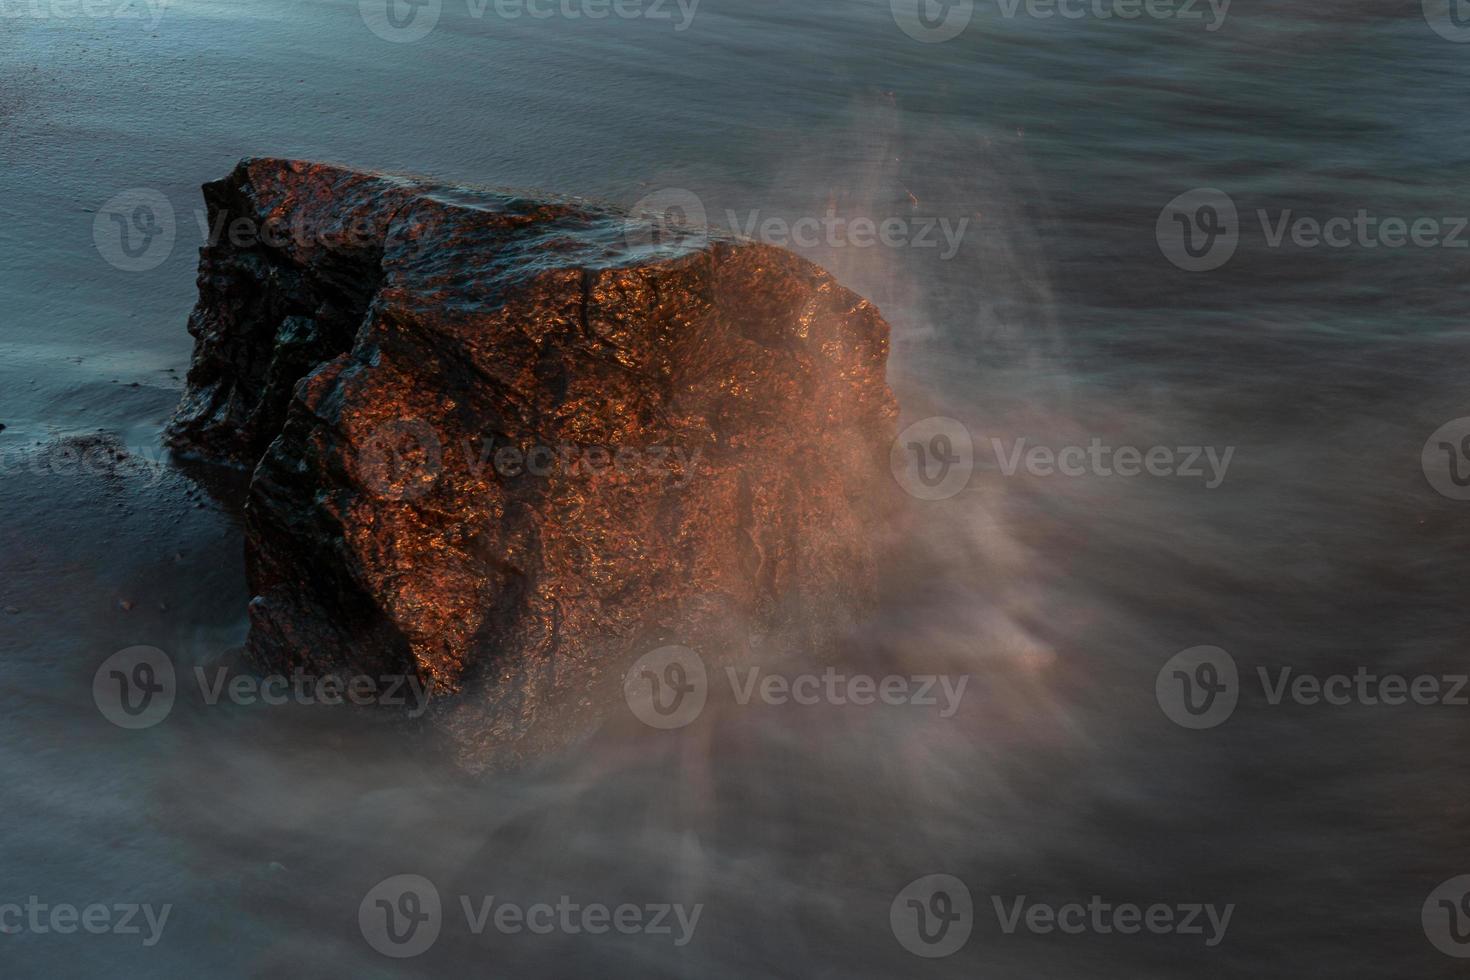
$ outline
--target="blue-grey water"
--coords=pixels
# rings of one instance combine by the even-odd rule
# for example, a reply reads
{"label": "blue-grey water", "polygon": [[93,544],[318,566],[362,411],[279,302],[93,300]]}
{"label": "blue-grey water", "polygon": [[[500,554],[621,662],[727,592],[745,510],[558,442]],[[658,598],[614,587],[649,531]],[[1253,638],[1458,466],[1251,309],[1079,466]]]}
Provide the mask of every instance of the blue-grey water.
{"label": "blue-grey water", "polygon": [[[91,8],[143,16],[59,16],[56,4],[0,0],[0,839],[0,902],[171,906],[162,935],[65,933],[0,917],[0,977],[537,976],[1136,978],[1452,976],[1465,968],[1431,941],[1460,913],[1425,900],[1444,881],[1470,872],[1470,706],[1270,703],[1255,670],[1450,676],[1466,671],[1467,507],[1420,453],[1440,426],[1470,414],[1465,288],[1470,142],[1464,106],[1470,51],[1436,0],[1235,0],[1222,23],[1164,18],[1045,17],[982,0],[957,38],[926,44],[900,29],[904,0],[708,0],[665,17],[507,17],[462,0],[443,0],[435,28],[418,41],[385,41],[353,1],[173,0],[158,17],[115,0]],[[850,670],[969,676],[962,707],[950,718],[916,706],[718,706],[678,733],[616,723],[573,752],[517,773],[468,777],[411,729],[339,709],[180,703],[162,724],[135,732],[112,726],[93,704],[92,675],[113,652],[140,643],[166,650],[184,673],[226,658],[245,638],[242,540],[235,518],[168,464],[80,466],[95,439],[151,463],[188,366],[202,184],[248,156],[295,157],[616,201],[697,200],[712,224],[751,227],[829,215],[965,228],[956,247],[816,241],[796,248],[877,303],[894,328],[890,376],[908,424],[939,415],[963,424],[975,441],[975,472],[961,493],[916,505],[880,611],[851,645]],[[701,904],[694,935],[472,932],[459,905],[472,901]],[[995,908],[1026,901],[1233,906],[1224,936],[1004,929]],[[1024,437],[1027,446],[1231,447],[1224,477],[1008,474],[1004,455]],[[1171,656],[1199,645],[1228,650],[1245,679],[1233,717],[1194,731],[1165,715],[1154,681]],[[422,874],[445,902],[440,939],[415,957],[381,956],[361,932],[358,906],[378,881]],[[895,895],[930,873],[962,879],[975,903],[972,935],[952,956],[916,957],[889,921]],[[1236,252],[1213,270],[1180,269],[1155,235],[1167,204],[1202,187],[1223,192],[1238,210]],[[1436,222],[1441,244],[1271,242],[1274,223],[1358,215]],[[109,201],[142,189],[169,202],[174,237],[134,272],[106,236]],[[934,19],[966,7],[923,2]]]}

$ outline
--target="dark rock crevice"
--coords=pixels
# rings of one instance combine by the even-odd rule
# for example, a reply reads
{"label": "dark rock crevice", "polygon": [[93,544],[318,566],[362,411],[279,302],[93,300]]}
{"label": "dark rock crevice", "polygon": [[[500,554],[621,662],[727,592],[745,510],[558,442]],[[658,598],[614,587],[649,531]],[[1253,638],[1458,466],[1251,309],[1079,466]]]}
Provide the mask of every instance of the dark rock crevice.
{"label": "dark rock crevice", "polygon": [[244,161],[231,177],[203,186],[211,239],[202,249],[198,281],[200,298],[188,325],[197,342],[185,398],[166,434],[176,452],[215,463],[251,468],[283,427],[294,384],[322,363],[348,350],[382,281],[382,242],[367,228],[333,242],[326,230],[309,225],[304,215],[275,215],[252,196],[251,161]]}

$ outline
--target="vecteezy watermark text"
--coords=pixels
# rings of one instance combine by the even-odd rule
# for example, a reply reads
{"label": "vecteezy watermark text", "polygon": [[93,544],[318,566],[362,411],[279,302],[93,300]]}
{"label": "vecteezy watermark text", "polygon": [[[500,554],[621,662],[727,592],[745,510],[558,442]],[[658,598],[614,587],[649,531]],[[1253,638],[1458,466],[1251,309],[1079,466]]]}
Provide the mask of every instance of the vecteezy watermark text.
{"label": "vecteezy watermark text", "polygon": [[1128,21],[1141,19],[1189,22],[1203,22],[1205,31],[1212,33],[1220,29],[1228,15],[1232,0],[996,0],[1004,18],[1013,19],[1019,16],[1040,20],[1060,19],[1074,21],[1087,19]]}
{"label": "vecteezy watermark text", "polygon": [[[991,436],[989,444],[1000,472],[1010,478],[1023,471],[1031,477],[1163,477],[1201,480],[1206,489],[1216,489],[1223,483],[1235,452],[1234,446],[1183,445],[1113,446],[1094,436],[1086,443],[1055,447],[1031,444],[1025,436],[1010,442]],[[905,491],[918,499],[939,500],[955,496],[968,486],[976,465],[973,438],[968,428],[956,419],[936,416],[915,422],[901,431],[891,447],[890,465],[894,478]]]}
{"label": "vecteezy watermark text", "polygon": [[1206,947],[1214,948],[1223,941],[1235,908],[1232,903],[1220,907],[1204,903],[1154,903],[1144,906],[1128,902],[1114,903],[1098,895],[1091,896],[1086,903],[1071,902],[1058,905],[1028,900],[1027,896],[1021,895],[1008,899],[992,895],[991,903],[1002,931],[1007,935],[1022,931],[1038,934],[1058,932],[1068,935],[1095,934],[1139,934],[1193,936],[1200,937]]}
{"label": "vecteezy watermark text", "polygon": [[[1290,704],[1307,707],[1384,706],[1388,707],[1423,706],[1470,707],[1470,675],[1452,673],[1411,675],[1380,671],[1360,664],[1354,671],[1323,674],[1301,671],[1289,666],[1275,667],[1258,666],[1254,673],[1266,707]],[[1243,682],[1235,660],[1228,652],[1216,646],[1197,646],[1181,652],[1168,660],[1156,677],[1156,698],[1165,715],[1182,727],[1194,729],[1214,728],[1229,719],[1238,704]]]}
{"label": "vecteezy watermark text", "polygon": [[[941,261],[948,261],[958,254],[971,221],[969,217],[898,215],[883,217],[839,214],[835,207],[829,207],[822,215],[766,215],[758,208],[742,214],[733,209],[725,209],[723,230],[745,239],[778,247],[810,250],[821,249],[865,249],[872,248],[936,250]],[[709,239],[708,212],[702,199],[692,191],[682,188],[664,188],[644,196],[629,208],[625,229],[625,238],[631,247],[703,245]]]}
{"label": "vecteezy watermark text", "polygon": [[43,446],[0,450],[0,476],[25,473],[40,477],[81,477],[111,479],[138,479],[147,487],[155,486],[169,473],[168,452],[158,447],[125,446],[108,436],[85,436],[64,438]]}
{"label": "vecteezy watermark text", "polygon": [[0,20],[23,18],[50,19],[74,19],[79,17],[91,19],[146,20],[148,29],[156,29],[162,19],[169,0],[0,0]]}
{"label": "vecteezy watermark text", "polygon": [[958,253],[970,221],[968,217],[954,221],[947,217],[890,217],[879,219],[864,216],[847,217],[830,210],[822,216],[806,216],[793,219],[776,216],[762,217],[758,208],[741,217],[733,210],[726,210],[727,226],[744,238],[780,247],[794,246],[801,249],[838,248],[942,249],[937,258],[947,262]]}
{"label": "vecteezy watermark text", "polygon": [[[736,703],[743,707],[755,702],[771,707],[828,705],[835,706],[907,706],[937,710],[939,717],[949,719],[958,711],[970,677],[928,674],[879,676],[841,671],[831,666],[820,672],[776,673],[759,666],[740,668],[728,665],[723,671]],[[689,647],[669,645],[644,654],[625,672],[624,693],[631,712],[648,726],[663,729],[681,728],[691,723],[701,714],[710,694],[709,674],[701,657]]]}
{"label": "vecteezy watermark text", "polygon": [[[489,894],[480,895],[460,894],[457,902],[467,933],[478,936],[490,930],[509,936],[582,935],[648,935],[682,948],[692,942],[704,907],[702,903],[622,903],[584,902],[564,894],[554,902],[514,902]],[[386,956],[399,959],[421,955],[435,943],[446,925],[443,901],[435,885],[423,875],[399,874],[381,881],[367,892],[359,907],[359,927],[364,938],[373,949]]]}
{"label": "vecteezy watermark text", "polygon": [[106,904],[94,903],[79,907],[75,904],[43,902],[38,895],[30,895],[25,903],[11,902],[0,903],[0,935],[18,935],[24,933],[36,935],[71,935],[75,934],[141,936],[142,946],[149,948],[156,946],[161,939],[173,907],[171,903],[156,907],[151,904],[127,903]]}
{"label": "vecteezy watermark text", "polygon": [[[98,208],[93,221],[93,242],[100,256],[112,266],[124,272],[145,272],[158,267],[170,256],[179,236],[179,217],[171,201],[162,192],[151,188],[131,188],[112,196]],[[298,209],[290,216],[269,215],[263,219],[257,216],[233,214],[221,207],[212,214],[201,207],[192,210],[200,244],[211,249],[227,242],[241,250],[261,245],[276,249],[292,247],[302,249],[327,245],[337,248],[365,248],[379,240],[379,230],[372,220],[362,215],[328,229],[310,225],[304,209]]]}
{"label": "vecteezy watermark text", "polygon": [[[1210,949],[1224,941],[1235,907],[1234,903],[1221,906],[1211,903],[1150,903],[1116,902],[1099,895],[1060,904],[1035,900],[1023,895],[990,895],[990,905],[1001,934],[1008,936],[1016,933],[1082,935],[1173,935],[1196,938]],[[932,874],[915,879],[898,892],[890,906],[890,927],[897,941],[908,951],[927,959],[952,955],[965,945],[974,927],[976,914],[973,897],[963,881],[949,874]]]}
{"label": "vecteezy watermark text", "polygon": [[684,32],[692,26],[701,0],[466,0],[470,17],[483,19],[488,12],[501,19],[514,20],[524,17],[536,20],[564,19],[597,21],[610,19],[664,21],[672,21],[674,32]]}
{"label": "vecteezy watermark text", "polygon": [[477,479],[494,474],[504,480],[558,478],[588,478],[612,472],[623,478],[642,477],[666,481],[675,489],[684,490],[696,476],[703,449],[696,447],[690,450],[680,445],[609,446],[565,443],[556,444],[520,443],[491,436],[469,436],[445,441],[433,425],[421,419],[394,419],[375,427],[357,448],[354,468],[359,482],[379,496],[399,500],[415,500],[431,492],[449,465]]}
{"label": "vecteezy watermark text", "polygon": [[[432,692],[432,682],[424,682],[416,674],[374,675],[335,673],[313,674],[302,671],[261,676],[231,673],[224,667],[207,668],[196,666],[191,671],[201,704],[212,707],[224,703],[241,706],[327,705],[381,706],[407,708],[407,717],[419,718],[427,708]],[[93,700],[102,716],[119,727],[132,730],[150,728],[167,718],[181,693],[173,660],[159,648],[139,645],[118,651],[100,665],[93,677]]]}
{"label": "vecteezy watermark text", "polygon": [[[473,19],[482,20],[489,16],[508,21],[526,19],[537,21],[556,19],[573,21],[638,20],[654,22],[672,22],[674,31],[682,33],[692,26],[700,0],[466,0],[466,12]],[[407,43],[420,40],[432,33],[445,9],[444,0],[359,0],[359,14],[372,34],[392,43]]]}
{"label": "vecteezy watermark text", "polygon": [[[1363,207],[1351,214],[1306,215],[1289,208],[1252,210],[1262,244],[1269,249],[1317,250],[1429,248],[1460,249],[1470,247],[1470,216],[1402,216],[1377,214]],[[1212,271],[1225,265],[1233,256],[1251,223],[1242,221],[1235,200],[1217,188],[1200,188],[1186,192],[1169,202],[1159,214],[1155,228],[1156,240],[1164,256],[1175,266],[1193,272]]]}
{"label": "vecteezy watermark text", "polygon": [[866,706],[872,705],[936,707],[940,718],[951,718],[957,710],[970,678],[965,674],[956,678],[946,675],[888,675],[881,678],[864,674],[846,674],[828,666],[821,675],[809,673],[790,675],[767,672],[757,665],[742,670],[726,666],[725,671],[738,704],[747,706],[754,698],[770,706],[790,704],[809,706],[821,704]]}
{"label": "vecteezy watermark text", "polygon": [[[1141,19],[1203,24],[1206,31],[1212,33],[1219,30],[1226,20],[1232,0],[996,0],[1000,13],[1006,21],[1020,17],[1038,21],[1136,21]],[[954,39],[966,30],[974,16],[975,0],[889,0],[894,21],[905,34],[923,43],[940,43]]]}
{"label": "vecteezy watermark text", "polygon": [[1054,449],[1046,446],[1028,446],[1025,437],[1015,441],[1009,449],[1001,439],[992,438],[990,442],[1003,475],[1014,476],[1023,466],[1029,475],[1043,477],[1059,474],[1065,476],[1136,477],[1141,475],[1201,479],[1207,489],[1216,489],[1224,480],[1236,447],[1188,446],[1116,447],[1105,445],[1100,438],[1093,437],[1086,447],[1074,445]]}

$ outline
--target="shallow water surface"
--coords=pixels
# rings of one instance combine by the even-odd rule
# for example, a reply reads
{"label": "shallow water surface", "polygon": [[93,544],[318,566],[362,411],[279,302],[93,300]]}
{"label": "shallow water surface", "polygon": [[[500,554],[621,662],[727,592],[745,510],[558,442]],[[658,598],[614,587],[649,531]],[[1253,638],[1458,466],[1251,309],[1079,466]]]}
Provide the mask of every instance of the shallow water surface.
{"label": "shallow water surface", "polygon": [[[1435,492],[1420,457],[1431,432],[1465,414],[1464,246],[1272,244],[1283,217],[1441,219],[1470,214],[1462,104],[1470,47],[1438,35],[1417,3],[1236,1],[1217,30],[1181,20],[1017,17],[983,1],[956,39],[922,44],[899,28],[900,0],[704,0],[690,19],[526,17],[446,0],[431,34],[402,44],[375,36],[354,2],[174,0],[159,19],[0,17],[0,739],[6,835],[0,841],[0,902],[170,904],[162,937],[17,932],[0,945],[4,977],[497,976],[1436,977],[1460,967],[1431,943],[1425,901],[1440,883],[1468,872],[1465,706],[1273,700],[1258,674],[1452,676],[1465,671],[1466,502]],[[902,219],[904,243],[861,246],[821,232],[790,244],[878,305],[894,328],[890,376],[907,424],[949,417],[973,436],[975,470],[962,493],[915,504],[879,608],[843,653],[847,671],[969,677],[959,707],[716,704],[676,734],[617,722],[574,751],[519,772],[469,777],[415,726],[347,710],[206,703],[194,686],[161,725],[125,732],[97,712],[92,675],[113,652],[141,643],[166,650],[186,679],[232,661],[246,634],[239,520],[165,460],[157,439],[183,388],[203,206],[197,189],[247,156],[295,157],[619,202],[694,200],[716,226],[780,232],[805,218]],[[486,900],[701,908],[693,933],[472,930]],[[1018,897],[1030,902],[1233,907],[1224,935],[1003,928]],[[417,957],[385,958],[364,941],[358,911],[376,884],[401,873],[430,879],[444,902],[440,938]],[[1171,656],[1202,645],[1228,650],[1241,675],[1238,705],[1226,724],[1194,731],[1170,721],[1155,683]],[[911,954],[889,914],[905,885],[933,873],[963,880],[975,903],[970,940],[943,959]],[[1219,268],[1191,273],[1166,258],[1155,228],[1169,202],[1201,187],[1226,193],[1238,211],[1237,251]],[[1199,451],[1198,475],[1067,474],[1024,453],[1105,445]],[[117,194],[159,194],[173,213],[171,238],[133,272],[94,227]],[[83,466],[97,444],[129,464]]]}

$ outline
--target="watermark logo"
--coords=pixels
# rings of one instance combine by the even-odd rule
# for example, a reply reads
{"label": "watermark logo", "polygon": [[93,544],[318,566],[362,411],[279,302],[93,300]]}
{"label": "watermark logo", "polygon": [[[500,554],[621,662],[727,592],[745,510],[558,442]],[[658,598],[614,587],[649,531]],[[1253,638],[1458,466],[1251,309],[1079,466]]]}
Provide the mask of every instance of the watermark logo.
{"label": "watermark logo", "polygon": [[959,36],[971,22],[974,14],[974,0],[890,0],[891,11],[896,24],[906,35],[922,43],[941,43]]}
{"label": "watermark logo", "polygon": [[424,420],[408,419],[387,422],[374,429],[358,452],[356,460],[356,472],[360,483],[381,498],[397,501],[410,501],[420,499],[434,488],[443,468],[443,446],[434,428]]}
{"label": "watermark logo", "polygon": [[163,721],[172,710],[177,693],[176,674],[172,661],[162,650],[151,646],[139,645],[120,650],[103,662],[94,675],[92,688],[94,701],[100,713],[109,721],[120,728],[138,730],[149,728]]}
{"label": "watermark logo", "polygon": [[1470,958],[1470,875],[1459,875],[1442,883],[1431,892],[1423,905],[1421,914],[1423,928],[1427,938],[1443,954],[1457,958]]}
{"label": "watermark logo", "polygon": [[706,244],[708,238],[706,209],[701,199],[694,192],[681,188],[665,188],[644,196],[632,206],[625,222],[624,238],[630,248],[699,248]]}
{"label": "watermark logo", "polygon": [[905,886],[894,899],[890,907],[890,927],[897,941],[909,952],[924,958],[941,958],[951,955],[964,946],[973,928],[974,916],[973,897],[963,881],[949,874],[931,874],[917,879]]}
{"label": "watermark logo", "polygon": [[407,43],[421,40],[435,29],[442,13],[443,0],[359,0],[359,12],[368,29],[379,38],[392,43]]}
{"label": "watermark logo", "polygon": [[1184,728],[1199,730],[1213,728],[1228,720],[1237,706],[1240,690],[1238,668],[1230,654],[1221,648],[1213,646],[1197,646],[1185,650],[1172,657],[1159,672],[1156,679],[1156,698],[1161,709],[1170,720]]}
{"label": "watermark logo", "polygon": [[438,940],[443,924],[443,913],[439,892],[432,882],[419,874],[399,874],[381,881],[366,894],[359,907],[358,917],[361,933],[370,946],[382,955],[394,958],[410,958],[424,953]]}
{"label": "watermark logo", "polygon": [[1424,444],[1421,454],[1422,470],[1431,487],[1442,496],[1455,500],[1470,500],[1470,417],[1462,417],[1449,421],[1434,431]]}
{"label": "watermark logo", "polygon": [[974,447],[970,432],[963,423],[949,417],[930,417],[911,424],[900,432],[890,450],[890,467],[896,481],[910,495],[922,500],[941,500],[953,497],[967,487],[974,470]]}
{"label": "watermark logo", "polygon": [[624,695],[630,709],[639,720],[652,727],[665,730],[681,728],[693,722],[704,709],[709,693],[708,677],[703,661],[696,652],[684,646],[672,645],[659,648],[640,657],[624,676]]}
{"label": "watermark logo", "polygon": [[1240,235],[1238,211],[1230,196],[1215,188],[1200,188],[1181,194],[1168,203],[1160,213],[1156,222],[1156,239],[1163,254],[1176,267],[1192,272],[1210,271],[1219,268],[1229,261],[1238,246]]}
{"label": "watermark logo", "polygon": [[1470,4],[1465,0],[1422,0],[1423,14],[1430,27],[1441,37],[1456,43],[1470,43]]}
{"label": "watermark logo", "polygon": [[148,188],[133,188],[119,193],[111,198],[98,209],[93,222],[93,240],[98,253],[113,267],[126,272],[143,272],[156,268],[169,257],[176,237],[176,218],[172,205],[162,193]]}

